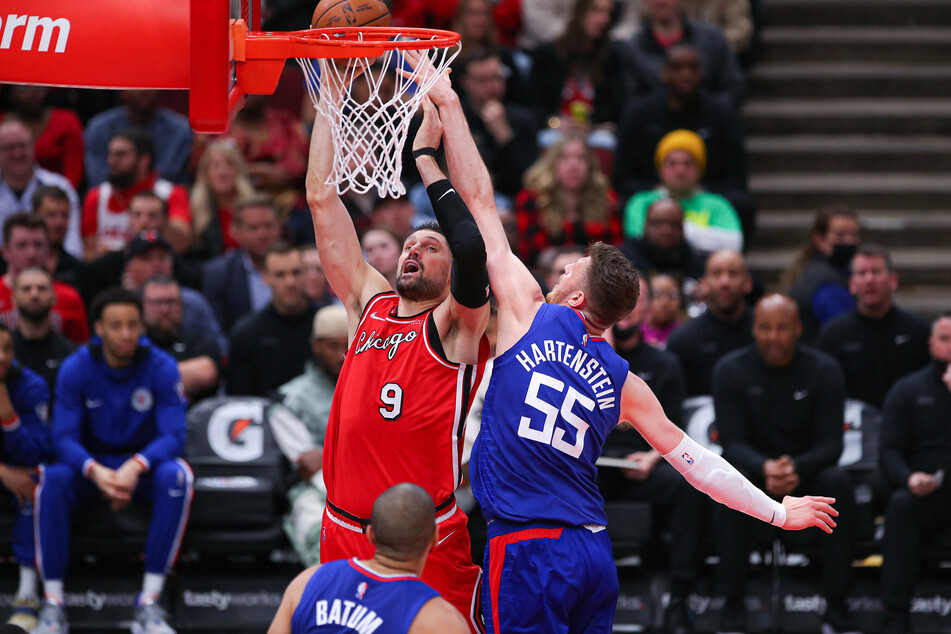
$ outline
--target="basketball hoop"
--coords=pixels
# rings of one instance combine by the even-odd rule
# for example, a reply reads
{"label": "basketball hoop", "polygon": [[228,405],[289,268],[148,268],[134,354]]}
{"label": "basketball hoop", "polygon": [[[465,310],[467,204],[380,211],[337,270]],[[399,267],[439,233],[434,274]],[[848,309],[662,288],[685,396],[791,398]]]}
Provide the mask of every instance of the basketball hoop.
{"label": "basketball hoop", "polygon": [[[401,181],[401,156],[412,118],[426,94],[459,52],[459,35],[448,31],[378,27],[315,29],[288,35],[298,52],[295,56],[305,74],[307,89],[316,109],[330,122],[335,153],[333,167],[326,184],[334,184],[340,194],[349,191],[363,194],[375,188],[381,197],[405,195],[405,188]],[[429,63],[411,67],[401,53],[406,50],[428,50]],[[309,46],[314,49],[314,57],[299,55]]]}

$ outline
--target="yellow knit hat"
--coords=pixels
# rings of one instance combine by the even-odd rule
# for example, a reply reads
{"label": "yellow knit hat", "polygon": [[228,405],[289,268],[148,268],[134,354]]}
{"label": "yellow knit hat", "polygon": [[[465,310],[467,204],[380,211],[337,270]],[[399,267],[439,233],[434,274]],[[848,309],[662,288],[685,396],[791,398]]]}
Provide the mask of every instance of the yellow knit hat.
{"label": "yellow knit hat", "polygon": [[656,167],[659,171],[663,162],[670,153],[675,150],[684,150],[691,154],[697,163],[701,173],[705,171],[706,165],[706,152],[705,143],[699,135],[692,131],[684,129],[679,129],[666,134],[658,143],[655,154],[655,161]]}

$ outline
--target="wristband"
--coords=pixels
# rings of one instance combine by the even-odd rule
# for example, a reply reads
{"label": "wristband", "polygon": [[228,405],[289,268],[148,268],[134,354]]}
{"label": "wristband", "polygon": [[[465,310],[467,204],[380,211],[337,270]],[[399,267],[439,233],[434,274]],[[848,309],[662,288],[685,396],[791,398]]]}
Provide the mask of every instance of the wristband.
{"label": "wristband", "polygon": [[19,427],[19,417],[15,412],[13,416],[10,420],[0,420],[0,426],[5,432],[9,432],[13,431]]}
{"label": "wristband", "polygon": [[418,148],[420,149],[413,150],[412,155],[414,159],[418,159],[422,156],[428,156],[435,157],[437,154],[437,149],[430,147]]}

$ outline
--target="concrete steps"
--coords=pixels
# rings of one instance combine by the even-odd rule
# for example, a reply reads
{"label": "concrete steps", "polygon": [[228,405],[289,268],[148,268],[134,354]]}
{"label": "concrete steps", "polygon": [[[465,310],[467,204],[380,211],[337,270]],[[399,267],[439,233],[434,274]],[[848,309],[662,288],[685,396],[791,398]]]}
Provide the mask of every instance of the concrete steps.
{"label": "concrete steps", "polygon": [[749,73],[749,90],[760,98],[768,97],[787,98],[844,98],[856,95],[875,95],[879,97],[922,98],[951,98],[951,64],[893,63],[873,63],[857,61],[853,62],[820,62],[766,63],[759,65]]}
{"label": "concrete steps", "polygon": [[767,21],[772,25],[813,27],[818,26],[906,27],[919,26],[929,27],[951,26],[951,2],[947,0],[767,0]]}
{"label": "concrete steps", "polygon": [[795,134],[832,135],[874,134],[891,135],[951,135],[951,99],[887,99],[863,97],[835,99],[791,98],[760,98],[753,93],[742,111],[748,135],[791,135]]}
{"label": "concrete steps", "polygon": [[763,53],[760,60],[765,63],[827,62],[831,61],[872,63],[881,62],[894,62],[947,63],[951,58],[951,28],[915,27],[877,27],[809,26],[805,27],[779,27],[766,29],[763,34]]}
{"label": "concrete steps", "polygon": [[951,137],[882,135],[794,135],[790,136],[755,136],[747,139],[747,148],[751,165],[756,173],[829,171],[876,172],[913,171],[921,173],[946,173],[951,165]]}
{"label": "concrete steps", "polygon": [[924,210],[951,208],[951,177],[945,174],[843,172],[839,173],[817,172],[804,173],[784,172],[765,174],[754,172],[750,179],[750,188],[760,208],[764,210],[787,209],[813,210],[832,204],[844,204],[856,209],[901,209]]}

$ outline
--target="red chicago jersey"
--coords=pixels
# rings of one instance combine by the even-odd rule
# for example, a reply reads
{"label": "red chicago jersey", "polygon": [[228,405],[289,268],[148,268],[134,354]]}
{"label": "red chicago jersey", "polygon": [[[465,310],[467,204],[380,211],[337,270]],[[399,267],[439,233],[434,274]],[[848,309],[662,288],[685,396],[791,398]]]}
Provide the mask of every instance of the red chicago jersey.
{"label": "red chicago jersey", "polygon": [[330,504],[360,518],[369,518],[373,502],[387,488],[401,482],[413,482],[427,489],[437,506],[448,499],[459,483],[465,419],[484,372],[484,363],[488,355],[488,340],[483,336],[479,351],[479,365],[450,363],[440,354],[441,344],[430,339],[436,328],[431,327],[433,309],[410,317],[396,317],[399,295],[388,292],[374,296],[365,308],[339,377],[332,405],[324,447],[323,473]]}

